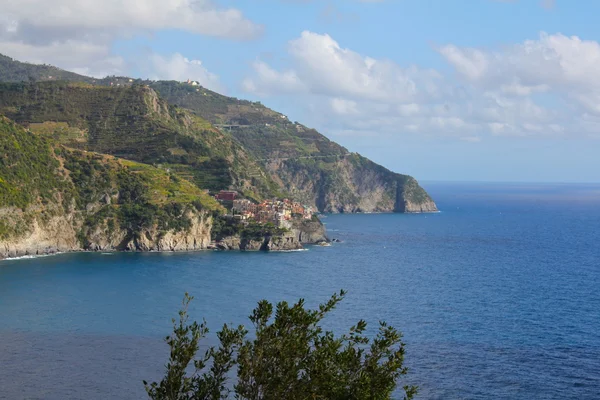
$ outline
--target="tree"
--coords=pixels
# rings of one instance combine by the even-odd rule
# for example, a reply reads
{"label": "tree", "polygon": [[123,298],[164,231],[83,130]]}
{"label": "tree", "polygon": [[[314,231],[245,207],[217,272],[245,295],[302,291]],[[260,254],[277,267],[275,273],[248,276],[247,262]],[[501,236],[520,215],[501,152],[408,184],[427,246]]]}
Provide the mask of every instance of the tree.
{"label": "tree", "polygon": [[[195,321],[188,325],[188,307],[193,298],[186,293],[183,301],[182,308],[179,312],[179,320],[173,319],[173,334],[164,338],[170,349],[170,356],[169,361],[166,365],[166,374],[160,383],[154,382],[150,384],[143,382],[150,398],[156,400],[182,400],[186,399],[203,400],[211,400],[226,399],[230,393],[225,385],[228,373],[234,365],[234,349],[240,346],[247,332],[241,326],[236,329],[230,329],[226,324],[218,334],[221,345],[217,350],[213,346],[205,352],[202,358],[195,359],[199,346],[200,341],[209,331],[205,322],[199,324]],[[188,374],[191,364],[194,368],[192,373]],[[208,365],[212,359],[212,365]]]}
{"label": "tree", "polygon": [[[242,400],[263,400],[328,399],[335,400],[390,399],[400,377],[408,373],[403,365],[405,350],[401,333],[384,322],[380,322],[379,331],[371,341],[365,334],[367,323],[362,319],[344,335],[336,337],[333,332],[323,330],[320,325],[323,319],[346,296],[343,290],[314,310],[306,309],[303,298],[291,306],[286,302],[281,302],[274,306],[266,300],[260,301],[250,317],[255,333],[252,339],[247,338],[247,330],[242,326],[233,329],[225,325],[218,335],[221,344],[219,349],[210,348],[199,360],[193,360],[194,368],[192,374],[186,374],[199,346],[199,342],[208,332],[207,325],[194,323],[188,325],[187,307],[192,298],[186,294],[183,307],[179,314],[179,323],[174,325],[174,334],[165,339],[172,350],[165,377],[160,383],[145,384],[148,393],[152,399],[226,399],[231,393],[226,387],[227,373],[237,364],[237,380],[234,386],[235,398]],[[417,391],[416,386],[404,386],[404,399],[411,399]]]}

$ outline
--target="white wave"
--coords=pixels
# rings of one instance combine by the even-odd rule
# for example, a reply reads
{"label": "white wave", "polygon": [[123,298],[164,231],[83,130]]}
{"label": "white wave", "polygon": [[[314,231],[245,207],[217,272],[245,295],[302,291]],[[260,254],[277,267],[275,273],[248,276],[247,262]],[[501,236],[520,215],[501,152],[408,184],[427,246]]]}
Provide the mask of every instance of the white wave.
{"label": "white wave", "polygon": [[309,249],[308,249],[304,248],[306,249],[301,249],[287,250],[283,250],[273,251],[276,252],[298,252],[309,251]]}
{"label": "white wave", "polygon": [[21,260],[34,259],[46,257],[49,257],[61,254],[63,253],[52,253],[52,254],[32,255],[27,255],[16,257],[11,257],[3,259],[0,259],[0,261],[10,261]]}

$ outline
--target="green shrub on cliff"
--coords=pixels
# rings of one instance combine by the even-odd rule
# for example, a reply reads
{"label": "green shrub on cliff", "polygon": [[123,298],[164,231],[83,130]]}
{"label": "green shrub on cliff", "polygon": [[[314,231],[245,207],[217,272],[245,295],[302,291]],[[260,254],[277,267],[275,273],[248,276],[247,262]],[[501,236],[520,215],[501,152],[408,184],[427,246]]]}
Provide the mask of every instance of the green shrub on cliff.
{"label": "green shrub on cliff", "polygon": [[66,148],[44,137],[27,130],[4,117],[0,117],[0,208],[13,207],[21,208],[24,212],[12,212],[4,217],[0,225],[0,240],[23,235],[30,230],[35,220],[41,223],[47,222],[48,218],[66,213],[73,213],[80,222],[74,221],[75,226],[80,226],[78,237],[82,245],[86,247],[88,235],[98,229],[114,232],[117,228],[126,230],[132,237],[139,236],[144,229],[155,228],[160,232],[188,230],[192,224],[188,213],[196,211],[217,212],[222,208],[215,199],[188,181],[159,168],[98,153]]}
{"label": "green shrub on cliff", "polygon": [[[405,346],[400,332],[381,321],[376,337],[371,339],[365,335],[367,323],[362,319],[345,334],[337,336],[332,332],[322,330],[321,321],[344,299],[345,293],[341,291],[316,309],[307,309],[303,299],[292,305],[282,301],[275,306],[265,300],[260,301],[249,317],[254,330],[249,338],[245,326],[231,327],[225,325],[217,335],[220,343],[218,348],[210,347],[200,358],[196,358],[200,342],[208,332],[207,324],[189,323],[187,309],[192,298],[186,294],[178,320],[173,319],[173,334],[165,339],[171,350],[165,375],[160,382],[144,383],[150,398],[156,400],[206,399],[213,400],[230,398],[231,390],[227,382],[228,372],[237,366],[237,378],[232,388],[237,400],[295,400],[299,399],[358,400],[390,400],[400,378],[408,373],[404,365]],[[403,386],[404,399],[411,399],[418,389],[413,386]]]}
{"label": "green shrub on cliff", "polygon": [[48,142],[24,130],[0,115],[0,207],[10,206],[24,208],[38,201],[45,202],[52,201],[54,195],[66,185],[64,180],[57,172],[59,164]]}

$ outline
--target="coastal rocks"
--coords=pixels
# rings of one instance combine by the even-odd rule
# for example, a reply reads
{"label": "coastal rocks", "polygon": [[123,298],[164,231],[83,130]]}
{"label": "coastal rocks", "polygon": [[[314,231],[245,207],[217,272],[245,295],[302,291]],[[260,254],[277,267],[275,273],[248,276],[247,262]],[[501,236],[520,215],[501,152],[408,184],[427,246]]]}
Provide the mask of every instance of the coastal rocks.
{"label": "coastal rocks", "polygon": [[302,244],[294,234],[277,237],[266,237],[260,250],[267,251],[286,251],[299,250],[304,248]]}
{"label": "coastal rocks", "polygon": [[318,220],[307,220],[295,221],[293,222],[290,230],[291,234],[295,237],[298,242],[302,244],[313,244],[317,243],[321,241],[328,241],[325,227],[321,221],[317,219]]}
{"label": "coastal rocks", "polygon": [[[33,255],[41,255],[52,254],[60,252],[72,251],[79,248],[78,242],[76,238],[76,234],[68,215],[60,215],[47,218],[43,221],[35,217],[21,217],[30,221],[27,231],[23,232],[17,236],[9,239],[0,240],[0,259],[26,256]],[[18,220],[20,215],[10,215],[5,211],[2,216],[4,221]]]}
{"label": "coastal rocks", "polygon": [[207,249],[210,243],[210,233],[212,225],[212,217],[200,212],[189,211],[184,217],[189,219],[191,223],[190,228],[179,231],[159,231],[156,226],[149,229],[144,229],[138,233],[134,234],[122,229],[108,229],[108,224],[104,224],[88,235],[85,250],[96,251],[191,251]]}
{"label": "coastal rocks", "polygon": [[325,227],[319,220],[313,221],[304,221],[293,221],[288,232],[280,236],[266,236],[262,238],[242,238],[238,236],[231,236],[223,238],[214,244],[214,248],[220,250],[263,251],[287,251],[300,250],[304,248],[304,244],[314,244],[328,241],[325,231]]}
{"label": "coastal rocks", "polygon": [[231,250],[252,251],[256,251],[260,250],[263,245],[264,240],[253,240],[245,238],[243,239],[238,236],[229,236],[215,243],[215,247],[220,250]]}
{"label": "coastal rocks", "polygon": [[409,177],[405,180],[403,185],[398,185],[397,190],[395,210],[396,212],[409,213],[422,213],[437,212],[438,208],[432,199],[418,183],[414,178]]}
{"label": "coastal rocks", "polygon": [[429,213],[438,211],[436,204],[432,200],[416,203],[406,200],[404,203],[403,209],[405,213]]}
{"label": "coastal rocks", "polygon": [[286,251],[303,249],[303,246],[294,235],[285,235],[276,237],[270,236],[266,236],[261,239],[254,239],[240,238],[236,236],[223,238],[223,239],[215,243],[215,248],[219,250],[259,251]]}
{"label": "coastal rocks", "polygon": [[[0,239],[0,259],[34,255],[44,255],[64,252],[95,251],[191,251],[207,249],[210,243],[212,223],[212,218],[208,213],[188,211],[186,216],[190,221],[190,228],[178,231],[173,230],[161,231],[155,226],[134,234],[124,229],[119,228],[117,222],[113,220],[106,220],[96,225],[93,230],[86,230],[81,228],[81,217],[74,213],[65,213],[49,218],[43,218],[40,214],[26,217],[19,211],[10,212],[6,209],[1,209],[3,222],[14,220],[15,224],[27,221],[29,229],[9,239]],[[263,244],[259,242],[258,249]]]}

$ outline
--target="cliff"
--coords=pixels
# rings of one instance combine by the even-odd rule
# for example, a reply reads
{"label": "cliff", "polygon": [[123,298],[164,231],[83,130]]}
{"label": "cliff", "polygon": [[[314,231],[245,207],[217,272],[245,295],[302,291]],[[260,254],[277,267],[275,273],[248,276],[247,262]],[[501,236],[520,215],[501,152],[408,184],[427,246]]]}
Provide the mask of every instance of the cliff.
{"label": "cliff", "polygon": [[153,167],[100,154],[68,149],[57,145],[24,129],[5,118],[0,117],[0,191],[0,258],[88,250],[114,251],[119,250],[139,251],[162,250],[194,250],[206,248],[210,242],[213,214],[221,209],[217,203],[194,185]]}
{"label": "cliff", "polygon": [[44,255],[65,252],[92,251],[191,251],[207,249],[210,243],[211,219],[204,213],[194,213],[187,216],[191,222],[190,228],[182,230],[170,230],[164,231],[155,226],[143,228],[134,235],[126,229],[111,229],[107,227],[107,222],[103,221],[97,226],[87,231],[86,235],[82,237],[80,233],[81,225],[76,214],[68,214],[60,215],[44,220],[41,215],[29,217],[29,229],[21,234],[0,240],[0,259],[33,255]]}
{"label": "cliff", "polygon": [[325,228],[321,221],[317,219],[311,220],[293,220],[286,223],[284,227],[277,228],[270,224],[262,225],[256,225],[251,223],[247,225],[229,219],[221,221],[222,225],[216,226],[213,232],[213,238],[215,241],[215,248],[222,250],[230,250],[253,251],[257,250],[268,251],[286,251],[303,249],[305,244],[314,244],[328,241]]}

